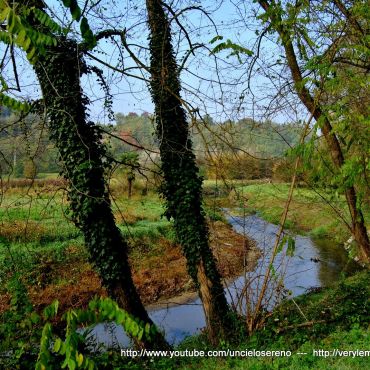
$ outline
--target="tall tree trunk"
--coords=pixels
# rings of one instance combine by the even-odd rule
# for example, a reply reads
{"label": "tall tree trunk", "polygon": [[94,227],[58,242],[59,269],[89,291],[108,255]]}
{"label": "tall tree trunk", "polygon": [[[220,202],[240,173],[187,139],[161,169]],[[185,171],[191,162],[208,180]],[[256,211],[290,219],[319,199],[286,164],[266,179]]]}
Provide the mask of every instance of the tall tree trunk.
{"label": "tall tree trunk", "polygon": [[[307,109],[314,117],[316,121],[320,120],[321,124],[321,128],[329,149],[332,160],[336,168],[340,170],[344,163],[344,156],[338,139],[327,116],[324,114],[319,102],[314,99],[304,83],[301,71],[297,61],[296,55],[290,35],[289,31],[284,26],[278,12],[273,9],[268,1],[264,0],[259,0],[259,3],[269,16],[275,29],[281,37],[287,60],[287,63],[290,70],[296,91],[300,99]],[[370,261],[370,244],[369,239],[365,225],[363,213],[357,205],[357,196],[355,187],[353,185],[345,188],[345,195],[348,207],[350,212],[352,225],[351,230],[354,238],[359,246],[363,261]]]}
{"label": "tall tree trunk", "polygon": [[185,112],[182,106],[180,95],[181,89],[177,66],[171,41],[171,35],[170,26],[160,0],[147,0],[148,21],[150,29],[151,75],[151,94],[155,106],[156,124],[156,133],[160,143],[160,150],[164,180],[160,191],[166,200],[167,212],[167,217],[174,219],[175,229],[187,260],[187,265],[189,273],[196,285],[203,303],[209,337],[213,343],[217,343],[219,338],[229,336],[229,307],[226,300],[220,276],[209,243],[209,233],[202,205],[202,180],[199,175],[189,135],[189,130]]}
{"label": "tall tree trunk", "polygon": [[[110,200],[107,190],[106,171],[109,165],[106,161],[105,150],[101,135],[94,124],[87,119],[86,108],[88,100],[83,94],[80,84],[80,76],[87,71],[75,41],[59,38],[58,47],[48,48],[45,55],[40,55],[35,70],[40,82],[49,123],[50,137],[59,150],[63,175],[68,180],[69,186],[68,195],[72,218],[75,224],[83,233],[89,252],[90,258],[110,296],[115,299],[122,308],[145,323],[153,324],[146,311],[134,286],[127,254],[128,247],[115,223]],[[160,333],[153,344],[145,340],[138,344],[148,347],[159,346],[166,346],[163,336]]]}

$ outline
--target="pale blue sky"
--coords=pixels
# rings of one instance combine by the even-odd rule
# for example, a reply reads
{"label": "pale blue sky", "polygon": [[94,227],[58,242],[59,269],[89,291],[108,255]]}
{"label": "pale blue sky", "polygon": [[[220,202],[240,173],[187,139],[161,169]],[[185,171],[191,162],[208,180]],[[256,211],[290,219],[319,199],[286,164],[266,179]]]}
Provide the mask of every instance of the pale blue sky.
{"label": "pale blue sky", "polygon": [[[274,95],[275,86],[260,73],[252,74],[251,83],[253,94],[245,93],[247,76],[247,65],[252,58],[242,55],[242,64],[234,57],[226,58],[230,51],[224,51],[213,57],[206,48],[196,49],[195,54],[187,60],[186,67],[181,74],[183,89],[182,97],[194,108],[198,108],[202,114],[209,113],[215,120],[236,119],[244,117],[262,118],[264,113],[263,107],[270,99],[269,94]],[[214,46],[208,43],[217,33],[222,36],[248,48],[252,48],[257,36],[253,31],[257,24],[252,8],[257,9],[251,2],[239,2],[245,7],[250,6],[250,9],[235,6],[232,1],[173,1],[173,8],[177,10],[189,6],[201,6],[210,13],[213,21],[217,26],[217,30],[205,15],[200,10],[192,10],[184,13],[179,19],[186,29],[193,44],[202,43],[210,48]],[[140,59],[148,63],[148,53],[140,47],[147,46],[148,29],[145,20],[145,1],[129,1],[101,0],[102,13],[97,14],[95,9],[86,14],[94,31],[109,28],[127,29],[128,42],[141,45],[133,49]],[[113,95],[113,111],[127,113],[133,111],[139,113],[145,111],[154,112],[148,88],[143,81],[124,76],[102,66]],[[92,102],[90,109],[92,120],[110,123],[102,104],[102,92],[93,75],[83,79],[84,90],[89,96]],[[118,47],[106,42],[100,42],[93,55],[121,69],[123,67],[118,63],[119,51]],[[35,78],[27,63],[19,61],[19,71],[26,95],[36,97],[39,93]],[[177,25],[173,22],[173,42],[176,47],[179,64],[189,48],[186,38]],[[61,0],[45,0],[56,16],[66,26],[69,16],[68,11],[61,4]],[[266,41],[263,45],[263,54],[267,62],[276,55],[275,44]],[[268,118],[279,121],[294,120],[294,114],[289,115],[289,109],[285,112],[277,111]],[[123,55],[125,68],[134,66],[126,51]],[[144,72],[130,71],[142,77],[149,77]],[[82,8],[84,2],[80,1]]]}

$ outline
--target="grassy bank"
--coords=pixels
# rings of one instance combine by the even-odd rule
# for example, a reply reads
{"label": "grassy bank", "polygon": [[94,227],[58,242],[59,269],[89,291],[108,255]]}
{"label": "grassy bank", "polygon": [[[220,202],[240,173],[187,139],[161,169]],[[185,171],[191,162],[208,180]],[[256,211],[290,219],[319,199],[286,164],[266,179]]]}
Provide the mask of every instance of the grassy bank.
{"label": "grassy bank", "polygon": [[[27,347],[40,340],[27,338],[35,332],[31,323],[24,324],[20,312],[24,311],[27,296],[37,312],[57,298],[60,303],[60,314],[71,308],[82,308],[95,295],[107,295],[89,262],[82,236],[69,219],[67,204],[64,193],[56,187],[16,187],[8,189],[1,202],[0,255],[0,334],[14,340],[13,344],[0,340],[0,353],[19,345],[19,351],[31,350]],[[369,297],[370,277],[368,272],[363,272],[342,282],[335,287],[306,295],[285,303],[268,317],[265,327],[249,338],[241,331],[234,343],[223,343],[219,349],[248,350],[289,350],[293,354],[289,357],[267,357],[251,358],[229,357],[132,360],[121,358],[117,350],[95,358],[99,369],[153,368],[258,369],[282,368],[293,369],[317,368],[330,369],[334,368],[349,369],[364,367],[364,357],[319,357],[312,354],[313,349],[335,350],[369,349]],[[130,243],[130,259],[135,283],[145,303],[149,303],[194,289],[186,271],[186,262],[176,241],[172,223],[163,218],[163,204],[156,194],[150,191],[146,196],[137,194],[129,200],[121,192],[114,192],[114,214],[124,236]],[[222,221],[223,217],[218,206],[237,207],[241,205],[241,199],[248,212],[259,212],[265,219],[277,223],[286,200],[288,186],[284,184],[247,184],[237,183],[238,192],[206,186],[208,218],[215,222],[210,224],[212,245],[222,274],[225,278],[233,276],[240,271],[244,257],[244,239],[239,235],[234,235]],[[305,189],[297,189],[288,218],[288,227],[315,235],[329,236],[333,233],[342,238],[346,237],[343,227],[333,216],[329,207],[312,191]],[[200,335],[187,340],[176,349],[211,350],[204,337]],[[308,355],[298,355],[301,351]]]}
{"label": "grassy bank", "polygon": [[[41,186],[31,186],[27,183],[14,183],[14,187],[7,188],[1,201],[0,216],[0,282],[0,313],[9,308],[11,295],[7,286],[8,279],[15,274],[22,276],[22,281],[27,288],[32,302],[38,310],[49,304],[55,299],[59,299],[61,312],[69,308],[84,306],[95,294],[102,295],[106,294],[97,275],[88,260],[88,254],[81,234],[70,219],[65,193],[51,179]],[[121,192],[119,188],[113,188],[113,210],[118,226],[129,245],[129,257],[135,284],[145,304],[194,290],[193,284],[187,273],[186,261],[176,239],[172,223],[162,216],[164,212],[163,202],[153,190],[144,195],[136,188],[133,198],[128,199],[125,192]],[[212,247],[217,257],[222,275],[227,279],[239,273],[243,267],[244,239],[224,223],[222,215],[218,209],[207,208],[210,224]],[[223,248],[224,243],[228,243],[228,248]]]}
{"label": "grassy bank", "polygon": [[[285,227],[301,234],[308,234],[314,238],[326,238],[331,239],[339,243],[343,243],[350,237],[350,233],[343,220],[349,221],[349,216],[346,203],[344,197],[340,196],[332,198],[322,190],[315,191],[311,189],[302,187],[295,188]],[[236,184],[234,190],[230,190],[224,191],[225,187],[221,185],[217,199],[218,204],[230,207],[230,202],[236,207],[242,207],[248,213],[253,213],[257,212],[263,218],[271,223],[278,224],[287,200],[290,185],[279,183],[262,183],[245,185]],[[364,211],[366,220],[370,219],[370,208],[365,206]],[[215,185],[208,182],[208,191]]]}
{"label": "grassy bank", "polygon": [[[88,260],[88,254],[81,234],[69,218],[67,203],[64,193],[55,186],[47,189],[36,187],[18,187],[8,189],[2,200],[0,211],[0,282],[0,313],[9,308],[11,294],[7,285],[9,278],[15,274],[19,275],[27,288],[32,302],[38,310],[56,299],[60,300],[61,312],[71,307],[84,306],[95,294],[102,295],[106,294],[97,275]],[[172,223],[162,218],[163,206],[156,194],[150,194],[145,197],[135,197],[129,200],[122,196],[116,198],[114,210],[118,225],[123,235],[130,243],[130,260],[136,272],[135,278],[148,303],[159,293],[147,291],[146,282],[140,274],[149,259],[165,260],[169,250],[173,249],[171,256],[174,260],[182,258],[180,249],[176,244]],[[163,293],[171,294],[167,288]],[[186,270],[183,274],[187,281]]]}
{"label": "grassy bank", "polygon": [[[102,364],[101,368],[128,369],[215,369],[292,369],[362,369],[367,368],[370,353],[363,357],[347,352],[347,356],[341,355],[343,351],[370,350],[370,334],[369,330],[370,318],[370,275],[369,271],[363,271],[338,283],[333,287],[310,293],[285,302],[270,314],[264,327],[257,331],[250,337],[241,335],[232,343],[222,343],[217,350],[223,351],[243,351],[247,350],[266,351],[290,351],[292,355],[284,357],[272,356],[259,357],[227,356],[223,355],[216,357],[185,357],[167,358],[135,359],[129,360],[118,355],[119,351],[113,351],[96,360]],[[204,336],[201,335],[187,339],[175,349],[179,351],[194,350],[209,352],[217,349],[207,344]],[[330,352],[314,352],[314,350],[332,351]],[[113,367],[103,367],[103,364],[109,364]]]}

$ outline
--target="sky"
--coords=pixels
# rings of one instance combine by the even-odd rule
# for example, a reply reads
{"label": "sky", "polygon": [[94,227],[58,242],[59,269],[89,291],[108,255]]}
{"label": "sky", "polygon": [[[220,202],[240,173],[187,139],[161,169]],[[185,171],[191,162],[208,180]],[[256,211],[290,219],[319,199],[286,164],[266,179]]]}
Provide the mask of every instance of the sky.
{"label": "sky", "polygon": [[[214,55],[210,52],[217,42],[211,45],[210,41],[217,35],[223,36],[223,41],[228,39],[249,49],[253,49],[257,36],[254,31],[260,27],[253,11],[258,8],[246,2],[240,2],[238,6],[234,1],[192,1],[179,0],[172,1],[173,7],[177,12],[182,11],[178,19],[193,45],[204,44],[204,47],[195,50],[194,55],[190,55],[181,73],[182,97],[192,109],[198,109],[201,115],[209,114],[217,122],[248,117],[258,120],[267,118],[279,122],[291,121],[297,119],[295,110],[300,108],[296,105],[283,110],[283,104],[276,106],[270,102],[275,92],[278,82],[267,79],[263,70],[263,63],[257,62],[249,79],[251,88],[247,90],[248,66],[253,58],[246,55],[240,55],[240,60],[234,56],[229,56],[230,51],[226,50]],[[106,28],[127,29],[127,40],[136,56],[145,64],[149,65],[149,56],[146,48],[148,44],[148,28],[146,22],[145,1],[127,1],[101,0],[98,7],[91,8],[86,14],[92,29],[96,32]],[[142,80],[117,73],[88,57],[87,62],[100,67],[103,71],[113,97],[113,112],[130,113],[154,112],[148,87]],[[91,102],[89,107],[91,118],[95,121],[107,124],[112,122],[104,105],[104,94],[95,76],[90,75],[82,78],[82,85]],[[91,54],[109,64],[120,69],[136,66],[127,52],[123,52],[116,38],[116,43],[101,41]],[[22,95],[32,99],[40,98],[40,91],[33,72],[21,51],[17,51],[17,69],[22,85]],[[182,58],[189,52],[189,43],[183,30],[172,20],[172,37],[178,63],[182,64]],[[65,26],[70,24],[70,16],[68,10],[63,7],[60,0],[45,0],[54,19]],[[267,40],[263,43],[264,65],[276,57],[276,48],[273,42]],[[148,73],[141,70],[133,69],[129,73],[148,79]],[[14,74],[9,62],[6,75],[14,84]],[[78,32],[73,32],[73,27],[78,26],[75,22],[72,26],[70,36],[79,38]],[[271,108],[266,116],[266,106]],[[80,1],[80,7],[84,8],[84,2]],[[200,5],[204,11],[197,9]],[[190,6],[191,10],[183,11]],[[0,51],[5,50],[2,44]],[[256,70],[262,65],[261,71]],[[88,1],[89,6],[94,2]]]}

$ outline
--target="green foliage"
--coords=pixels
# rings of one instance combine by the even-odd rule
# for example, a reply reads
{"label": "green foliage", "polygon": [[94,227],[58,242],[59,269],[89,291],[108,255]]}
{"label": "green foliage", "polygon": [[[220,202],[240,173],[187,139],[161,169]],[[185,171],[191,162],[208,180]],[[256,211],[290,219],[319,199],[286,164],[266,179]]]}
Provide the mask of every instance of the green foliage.
{"label": "green foliage", "polygon": [[81,10],[76,0],[62,0],[65,7],[69,7],[73,20],[75,20],[79,21],[81,17]]}
{"label": "green foliage", "polygon": [[34,310],[29,298],[26,286],[23,284],[21,275],[17,273],[12,272],[6,287],[8,292],[11,296],[10,304],[10,308],[2,314],[1,320],[3,324],[0,327],[0,353],[8,353],[8,357],[4,358],[0,357],[0,367],[9,368],[21,365],[26,369],[31,369],[29,362],[35,358],[35,345],[39,339],[41,331],[40,326],[41,318]]}
{"label": "green foliage", "polygon": [[284,235],[284,236],[281,240],[276,251],[275,255],[281,253],[285,245],[287,246],[286,251],[286,255],[290,257],[291,257],[294,255],[295,249],[295,240],[292,236],[288,235]]}
{"label": "green foliage", "polygon": [[19,111],[28,112],[30,109],[30,105],[26,102],[22,102],[9,96],[2,92],[0,92],[0,104],[5,106],[9,108],[14,111]]}
{"label": "green foliage", "polygon": [[64,32],[67,30],[62,29],[59,24],[56,23],[48,14],[41,10],[35,7],[31,7],[25,10],[25,14],[29,15],[33,14],[34,16],[40,23],[42,25],[52,32],[58,34],[66,33]]}
{"label": "green foliage", "polygon": [[88,21],[86,17],[82,15],[82,11],[78,4],[77,0],[62,0],[65,7],[69,8],[73,21],[80,22],[80,27],[81,35],[84,41],[85,47],[88,49],[92,49],[96,46],[97,42],[95,37],[89,25]]}
{"label": "green foliage", "polygon": [[86,17],[82,17],[82,19],[80,25],[81,34],[84,41],[86,45],[89,49],[93,49],[96,46],[97,42],[95,37],[89,25],[88,21]]}
{"label": "green foliage", "polygon": [[[288,2],[272,2],[258,1],[264,11],[259,18],[270,33],[276,33],[285,54],[286,63],[290,70],[296,93],[316,121],[315,135],[320,128],[326,142],[325,150],[330,154],[331,166],[321,166],[319,176],[312,176],[319,179],[325,176],[337,193],[345,194],[350,213],[350,222],[346,222],[359,243],[363,260],[367,260],[370,253],[370,248],[363,213],[363,200],[368,192],[368,168],[369,140],[368,119],[362,119],[369,116],[369,92],[368,75],[368,61],[370,54],[369,41],[364,35],[369,33],[368,20],[369,7],[366,1],[345,3],[341,2],[301,2],[293,6]],[[319,20],[321,29],[328,30],[322,33],[314,26]],[[320,153],[316,157],[320,158]]]}
{"label": "green foliage", "polygon": [[[37,61],[39,56],[45,54],[45,49],[51,46],[56,46],[58,36],[67,34],[68,30],[64,29],[50,17],[42,7],[29,6],[22,4],[17,4],[10,5],[3,0],[0,5],[0,23],[4,24],[4,28],[0,32],[0,42],[10,45],[15,45],[24,50],[30,63],[34,65]],[[80,29],[82,38],[86,48],[91,49],[95,47],[97,42],[86,17],[81,17],[81,10],[76,0],[63,0],[63,4],[70,9],[73,20],[80,21]],[[9,88],[4,84],[5,80],[1,77],[1,81],[3,89],[0,93],[0,104],[4,105],[15,111],[29,111],[29,103],[21,102],[3,93]]]}
{"label": "green foliage", "polygon": [[[42,54],[47,46],[56,45],[56,39],[52,36],[37,29],[30,24],[30,18],[33,16],[46,28],[55,32],[60,32],[60,27],[44,12],[34,7],[25,8],[17,6],[11,6],[2,0],[0,7],[0,22],[5,24],[4,30],[0,31],[0,41],[8,45],[16,45],[25,51],[27,58],[31,64],[35,63],[39,54]],[[0,93],[0,104],[4,105],[15,111],[29,111],[29,104],[25,102],[21,102],[3,93],[9,88],[4,85],[2,78],[3,89]]]}
{"label": "green foliage", "polygon": [[[158,140],[160,140],[161,164],[164,180],[160,188],[160,192],[166,201],[166,210],[165,215],[168,219],[173,218],[175,230],[186,257],[189,272],[195,283],[198,284],[197,267],[202,258],[204,262],[207,275],[216,282],[215,289],[221,289],[216,295],[223,296],[221,284],[217,284],[219,277],[208,243],[208,230],[202,205],[202,181],[197,168],[190,138],[186,115],[179,99],[181,89],[177,67],[171,42],[171,36],[168,21],[161,5],[155,1],[150,4],[148,11],[153,17],[149,19],[149,25],[151,29],[150,41],[151,59],[151,95],[155,106],[156,118],[156,132]],[[168,72],[168,78],[163,82],[162,77],[164,67]],[[171,93],[163,94],[163,83]],[[163,62],[163,47],[167,58]]]}
{"label": "green foliage", "polygon": [[[35,29],[29,22],[28,17],[34,14],[37,19],[42,20],[43,26],[55,31],[55,30],[60,31],[60,29],[55,23],[47,14],[40,10],[35,11],[35,7],[27,8],[14,8],[2,2],[0,18],[1,23],[6,20],[6,31],[1,31],[0,40],[7,44],[14,44],[18,46],[26,52],[28,61],[33,64],[36,62],[38,54],[44,52],[44,48],[48,46],[56,45],[56,39],[48,34]],[[16,10],[20,11],[17,14]]]}
{"label": "green foliage", "polygon": [[[225,58],[230,58],[231,56],[235,56],[237,57],[239,62],[241,63],[242,62],[240,56],[242,54],[244,54],[250,57],[254,54],[253,51],[250,50],[244,47],[233,42],[229,39],[225,40],[227,41],[221,42],[213,48],[210,54],[215,54],[219,53],[224,50],[231,50],[231,53]],[[223,37],[221,36],[215,36],[210,42],[211,44],[215,43],[215,42],[223,39]]]}
{"label": "green foliage", "polygon": [[[121,303],[126,305],[130,311],[147,323],[152,323],[133,285],[130,267],[128,263],[128,246],[115,223],[108,190],[107,177],[111,164],[106,155],[106,148],[102,140],[101,132],[88,118],[86,111],[88,100],[83,94],[80,84],[80,77],[82,73],[86,73],[87,69],[80,53],[79,47],[75,41],[60,37],[57,48],[49,48],[46,54],[35,66],[35,70],[41,85],[50,123],[49,128],[50,136],[58,148],[63,166],[63,175],[69,184],[68,198],[70,207],[70,214],[74,224],[82,231],[89,253],[90,260],[96,269],[109,294],[119,299]],[[158,332],[157,341],[165,346],[165,341]]]}
{"label": "green foliage", "polygon": [[[76,331],[81,326],[88,327],[105,321],[114,322],[118,325],[122,325],[128,335],[139,340],[145,337],[148,340],[152,340],[157,333],[157,329],[147,323],[142,322],[118,307],[117,303],[108,298],[96,298],[89,302],[88,308],[84,310],[71,310],[62,316],[66,324],[64,341],[58,336],[53,334],[52,327],[49,322],[44,325],[40,342],[40,350],[35,369],[40,370],[50,368],[50,364],[52,357],[57,355],[62,357],[63,361],[60,368],[67,368],[71,370],[78,369],[87,369],[92,370],[98,368],[92,358],[85,354],[80,350],[85,342],[86,338],[86,334]],[[57,304],[55,303],[44,311],[44,316],[51,317],[57,313]]]}
{"label": "green foliage", "polygon": [[[101,141],[101,135],[96,128],[87,119],[85,111],[86,98],[81,94],[80,85],[80,78],[81,68],[84,69],[84,63],[80,59],[75,42],[59,39],[58,49],[50,49],[40,63],[36,65],[36,71],[40,80],[48,110],[50,121],[50,137],[55,142],[60,154],[60,159],[64,166],[63,174],[72,186],[68,194],[72,219],[77,227],[82,231],[89,249],[92,261],[98,269],[105,284],[109,287],[117,280],[122,272],[121,267],[121,251],[113,249],[124,241],[114,223],[107,189],[106,174],[110,166],[109,162],[103,160],[106,150]],[[49,76],[55,76],[51,86]],[[111,256],[108,264],[105,254]],[[74,129],[75,125],[78,125],[78,130]]]}

